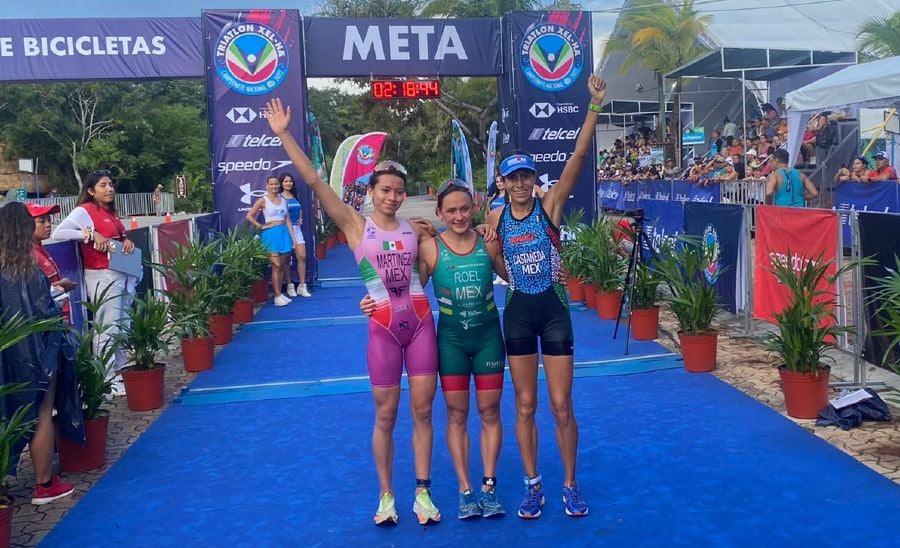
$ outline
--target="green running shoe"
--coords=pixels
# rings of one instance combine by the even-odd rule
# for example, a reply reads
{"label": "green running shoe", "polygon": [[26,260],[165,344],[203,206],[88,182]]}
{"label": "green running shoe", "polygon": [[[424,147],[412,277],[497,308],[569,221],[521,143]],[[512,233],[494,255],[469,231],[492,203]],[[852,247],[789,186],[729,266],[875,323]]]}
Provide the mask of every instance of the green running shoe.
{"label": "green running shoe", "polygon": [[395,500],[391,493],[384,493],[381,498],[378,509],[374,518],[375,525],[395,525],[398,521],[398,516],[395,507]]}
{"label": "green running shoe", "polygon": [[415,501],[413,507],[413,511],[416,515],[420,524],[425,525],[429,522],[437,523],[441,521],[441,515],[439,511],[433,503],[430,496],[430,490],[424,489],[416,494]]}
{"label": "green running shoe", "polygon": [[459,499],[458,518],[462,520],[475,517],[479,517],[482,513],[475,495],[470,489],[462,493],[459,494]]}

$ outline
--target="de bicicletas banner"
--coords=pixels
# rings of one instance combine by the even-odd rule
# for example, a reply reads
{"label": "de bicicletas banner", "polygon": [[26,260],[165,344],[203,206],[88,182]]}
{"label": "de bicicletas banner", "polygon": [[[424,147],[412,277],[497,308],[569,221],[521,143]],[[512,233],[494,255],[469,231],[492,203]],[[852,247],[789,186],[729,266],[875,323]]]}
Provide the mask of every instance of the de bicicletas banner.
{"label": "de bicicletas banner", "polygon": [[[501,149],[505,155],[516,149],[532,154],[536,163],[538,182],[545,191],[558,181],[566,162],[571,157],[591,98],[586,86],[593,69],[591,17],[590,12],[568,11],[549,12],[515,12],[504,18],[505,69],[501,83],[501,120],[502,130]],[[589,221],[595,214],[595,148],[593,144],[582,166],[575,188],[566,206],[566,211],[582,207]]]}
{"label": "de bicicletas banner", "polygon": [[744,213],[743,206],[734,204],[717,204],[698,202],[684,202],[684,222],[685,234],[696,237],[705,248],[710,262],[704,272],[707,282],[715,287],[719,296],[719,302],[729,311],[735,314],[738,309],[737,302],[738,289],[742,276],[739,260],[739,253],[743,231]]}
{"label": "de bicicletas banner", "polygon": [[[289,172],[297,183],[296,192],[302,206],[302,219],[313,219],[311,193],[298,175],[282,146],[279,138],[271,133],[267,121],[266,101],[278,97],[292,112],[289,130],[299,145],[306,146],[305,128],[306,124],[305,86],[303,80],[303,40],[298,10],[251,10],[247,11],[203,11],[202,27],[207,63],[206,81],[209,98],[210,139],[215,204],[221,216],[221,227],[226,230],[243,223],[247,212],[258,198],[264,195],[267,177]],[[305,221],[303,228],[305,241],[312,241],[311,223]]]}
{"label": "de bicicletas banner", "polygon": [[[883,317],[875,313],[883,305],[883,300],[875,298],[873,278],[883,278],[889,275],[888,269],[896,271],[898,267],[897,258],[900,253],[900,214],[861,212],[857,214],[860,240],[860,256],[870,258],[875,262],[863,267],[864,291],[866,306],[864,315],[866,323],[866,336],[863,356],[871,363],[881,366],[890,341],[889,336],[873,336],[872,333],[885,327]],[[887,363],[891,363],[900,360],[900,348],[895,347]],[[892,183],[879,183],[897,186]]]}

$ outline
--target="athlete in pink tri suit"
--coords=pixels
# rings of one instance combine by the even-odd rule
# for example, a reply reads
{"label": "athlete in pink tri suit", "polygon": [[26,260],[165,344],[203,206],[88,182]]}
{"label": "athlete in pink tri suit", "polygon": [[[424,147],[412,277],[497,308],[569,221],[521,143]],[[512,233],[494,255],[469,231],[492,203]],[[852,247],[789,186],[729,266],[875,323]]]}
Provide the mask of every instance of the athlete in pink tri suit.
{"label": "athlete in pink tri suit", "polygon": [[409,397],[413,420],[413,445],[417,486],[413,510],[421,524],[440,521],[441,515],[431,500],[430,471],[433,442],[432,410],[437,384],[437,356],[435,332],[432,313],[423,293],[416,267],[419,241],[437,234],[432,224],[421,219],[404,220],[395,215],[405,199],[406,169],[392,160],[377,164],[367,187],[373,202],[373,214],[366,219],[343,201],[320,176],[288,130],[291,113],[283,108],[280,98],[267,102],[270,115],[268,121],[272,132],[280,138],[284,148],[302,178],[315,193],[326,213],[346,235],[349,246],[353,249],[368,290],[379,301],[380,309],[369,322],[368,366],[375,405],[375,423],[372,440],[373,452],[380,485],[380,501],[374,520],[376,525],[397,523],[397,516],[392,487],[392,471],[394,448],[393,433],[399,405],[402,368],[405,360],[408,375]]}

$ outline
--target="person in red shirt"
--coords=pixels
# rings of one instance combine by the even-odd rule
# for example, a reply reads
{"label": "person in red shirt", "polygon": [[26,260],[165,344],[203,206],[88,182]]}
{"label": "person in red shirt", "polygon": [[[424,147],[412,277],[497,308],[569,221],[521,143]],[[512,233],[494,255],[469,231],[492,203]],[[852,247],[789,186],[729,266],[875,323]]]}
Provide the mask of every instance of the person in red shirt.
{"label": "person in red shirt", "polygon": [[896,170],[891,166],[883,153],[877,153],[874,157],[876,168],[868,173],[868,178],[870,182],[883,181],[896,181],[898,178]]}
{"label": "person in red shirt", "polygon": [[[50,237],[52,225],[50,219],[51,214],[57,213],[61,210],[58,205],[45,205],[34,203],[27,203],[26,206],[35,223],[35,230],[33,236],[33,254],[36,264],[48,279],[55,294],[67,293],[77,287],[77,283],[67,278],[63,278],[57,265],[49,253],[44,249],[42,242]],[[71,314],[69,300],[64,298],[62,308],[63,315],[71,322]]]}

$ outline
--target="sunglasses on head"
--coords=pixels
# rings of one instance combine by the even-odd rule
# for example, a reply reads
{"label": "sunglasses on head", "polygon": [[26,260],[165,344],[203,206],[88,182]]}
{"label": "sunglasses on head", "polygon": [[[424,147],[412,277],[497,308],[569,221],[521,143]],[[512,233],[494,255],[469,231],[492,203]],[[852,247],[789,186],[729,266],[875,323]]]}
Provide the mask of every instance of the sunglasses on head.
{"label": "sunglasses on head", "polygon": [[389,160],[376,163],[373,174],[375,175],[393,173],[401,175],[404,179],[407,175],[407,171],[405,167],[399,163],[392,160]]}
{"label": "sunglasses on head", "polygon": [[462,189],[468,192],[468,185],[464,181],[454,178],[446,180],[442,183],[438,189],[438,195],[441,196],[448,192],[451,188],[457,188]]}
{"label": "sunglasses on head", "polygon": [[111,176],[112,174],[111,170],[105,169],[101,169],[99,170],[95,170],[91,173],[94,175],[102,177],[103,176]]}

